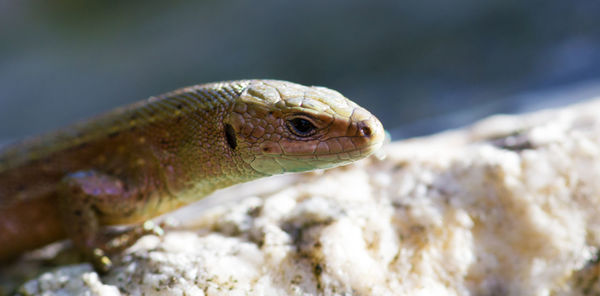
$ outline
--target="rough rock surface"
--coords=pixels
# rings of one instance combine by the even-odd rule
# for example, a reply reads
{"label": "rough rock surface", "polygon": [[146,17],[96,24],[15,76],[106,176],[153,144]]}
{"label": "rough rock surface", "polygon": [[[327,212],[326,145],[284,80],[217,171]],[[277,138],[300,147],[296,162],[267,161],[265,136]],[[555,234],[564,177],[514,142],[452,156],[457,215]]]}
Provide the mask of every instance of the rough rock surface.
{"label": "rough rock surface", "polygon": [[[178,214],[187,222],[187,230],[170,231],[162,237],[147,236],[129,250],[110,274],[100,277],[86,264],[59,267],[24,284],[21,289],[22,294],[69,295],[116,295],[121,294],[146,295],[339,295],[597,295],[600,291],[598,252],[600,244],[600,100],[577,106],[527,115],[492,117],[466,129],[386,145],[384,159],[373,158],[345,167],[322,172],[273,178],[227,190]],[[223,196],[236,197],[235,201],[222,201]]]}

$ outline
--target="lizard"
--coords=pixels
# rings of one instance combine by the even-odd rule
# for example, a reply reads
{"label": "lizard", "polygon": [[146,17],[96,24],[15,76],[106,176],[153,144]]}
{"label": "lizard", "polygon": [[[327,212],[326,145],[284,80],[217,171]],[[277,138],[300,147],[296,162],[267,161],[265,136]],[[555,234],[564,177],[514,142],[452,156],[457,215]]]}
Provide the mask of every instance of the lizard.
{"label": "lizard", "polygon": [[[279,80],[241,80],[195,85],[150,98],[53,132],[21,141],[0,150],[0,261],[14,258],[22,253],[65,238],[70,239],[76,249],[100,272],[107,272],[113,264],[111,255],[129,246],[142,236],[149,233],[160,233],[161,228],[145,221],[200,199],[218,189],[276,174],[324,169],[346,164],[368,156],[380,148],[385,137],[382,124],[376,117],[336,91],[323,87],[307,86]],[[110,228],[115,225],[131,225],[127,229],[116,232]]]}

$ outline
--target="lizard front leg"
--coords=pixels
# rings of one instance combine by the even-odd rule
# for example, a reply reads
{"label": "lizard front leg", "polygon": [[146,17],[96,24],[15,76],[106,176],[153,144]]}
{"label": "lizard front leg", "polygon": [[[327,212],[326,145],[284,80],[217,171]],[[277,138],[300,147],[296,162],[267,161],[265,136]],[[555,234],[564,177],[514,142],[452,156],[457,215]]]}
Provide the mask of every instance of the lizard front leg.
{"label": "lizard front leg", "polygon": [[81,171],[67,175],[62,181],[58,193],[59,206],[63,227],[75,246],[93,265],[98,272],[106,272],[111,268],[112,262],[108,255],[121,250],[131,245],[142,236],[148,234],[161,234],[163,229],[151,223],[146,223],[117,232],[106,231],[101,223],[101,218],[109,216],[131,215],[140,205],[132,199],[138,192],[138,188],[133,188],[118,178],[92,170],[93,171]]}

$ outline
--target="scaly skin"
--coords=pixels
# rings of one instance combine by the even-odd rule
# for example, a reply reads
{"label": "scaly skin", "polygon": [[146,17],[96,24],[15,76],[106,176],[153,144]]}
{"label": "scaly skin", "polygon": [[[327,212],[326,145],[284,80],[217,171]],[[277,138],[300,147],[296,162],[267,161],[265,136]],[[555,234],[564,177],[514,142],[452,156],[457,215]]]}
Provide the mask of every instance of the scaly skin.
{"label": "scaly skin", "polygon": [[142,235],[160,229],[135,227],[119,234],[107,232],[104,226],[139,223],[197,200],[220,188],[275,174],[313,170],[346,164],[369,155],[381,146],[384,136],[382,125],[373,115],[333,90],[320,87],[308,87],[284,81],[264,80],[248,80],[217,83],[188,87],[123,108],[55,133],[43,136],[8,147],[0,152],[0,260],[12,258],[22,252],[68,237],[74,244],[94,265],[97,270],[106,271],[112,264],[107,254],[127,247]]}

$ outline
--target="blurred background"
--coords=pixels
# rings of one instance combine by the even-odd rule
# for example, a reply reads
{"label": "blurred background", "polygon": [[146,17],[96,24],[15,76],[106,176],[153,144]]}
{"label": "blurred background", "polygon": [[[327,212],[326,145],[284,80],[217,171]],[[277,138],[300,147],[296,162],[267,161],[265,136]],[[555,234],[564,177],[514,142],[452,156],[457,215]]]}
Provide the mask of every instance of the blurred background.
{"label": "blurred background", "polygon": [[567,1],[463,0],[363,1],[359,0],[249,1],[152,1],[0,0],[0,141],[7,141],[50,130],[110,109],[184,86],[203,82],[249,78],[271,78],[288,80],[304,84],[327,86],[338,90],[376,114],[395,139],[423,135],[468,124],[485,116],[498,113],[515,113],[568,104],[600,95],[600,1],[588,0]]}

